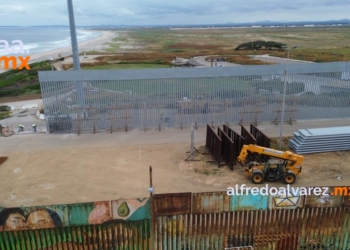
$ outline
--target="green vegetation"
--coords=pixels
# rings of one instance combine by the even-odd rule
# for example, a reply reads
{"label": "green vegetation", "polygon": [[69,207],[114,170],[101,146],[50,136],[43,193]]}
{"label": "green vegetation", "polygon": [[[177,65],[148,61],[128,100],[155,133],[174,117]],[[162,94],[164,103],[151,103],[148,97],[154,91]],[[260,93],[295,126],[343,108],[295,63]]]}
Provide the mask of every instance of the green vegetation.
{"label": "green vegetation", "polygon": [[[293,50],[290,54],[290,58],[298,60],[302,60],[321,63],[319,62],[325,62],[346,61],[350,61],[350,48],[345,48],[323,49],[311,49],[299,48],[295,50]],[[268,53],[272,56],[281,57],[286,57],[286,52],[284,51],[276,51]]]}
{"label": "green vegetation", "polygon": [[140,64],[134,63],[128,63],[126,64],[116,64],[100,65],[88,67],[82,68],[85,70],[107,70],[126,69],[140,69],[159,68],[169,68],[169,66],[168,65],[156,64],[148,63],[150,64],[144,63]]}
{"label": "green vegetation", "polygon": [[289,141],[294,137],[292,136],[283,136],[282,139],[281,148],[279,148],[279,139],[278,137],[270,138],[270,148],[277,149],[284,151],[289,151],[291,150],[289,146]]}
{"label": "green vegetation", "polygon": [[5,119],[5,118],[10,116],[11,115],[10,108],[11,107],[5,106],[0,106],[0,120]]}
{"label": "green vegetation", "polygon": [[51,70],[51,66],[44,62],[39,62],[35,63],[29,65],[31,69],[29,70],[10,70],[4,73],[0,74],[0,97],[13,96],[23,95],[30,94],[40,94],[40,85],[38,79],[38,71],[42,71]]}
{"label": "green vegetation", "polygon": [[329,93],[325,93],[318,95],[308,92],[304,93],[301,97],[301,101],[300,105],[312,106],[323,107],[328,107],[329,103],[332,103],[332,107],[345,107],[345,106],[349,107],[350,105],[350,90],[341,90],[343,91]]}
{"label": "green vegetation", "polygon": [[[138,53],[140,58],[145,55],[150,56],[150,54],[171,53],[173,57],[177,56],[187,58],[194,56],[207,55],[213,55],[232,56],[232,62],[244,65],[258,64],[253,60],[242,57],[233,57],[238,55],[245,56],[251,55],[268,54],[279,57],[286,58],[286,52],[280,49],[280,44],[286,44],[289,46],[298,45],[298,49],[294,50],[290,54],[291,59],[319,62],[350,61],[350,38],[348,27],[297,27],[295,28],[230,29],[211,29],[199,30],[191,29],[175,30],[167,29],[129,30],[123,34],[130,38],[128,41],[132,46],[142,44],[142,53]],[[274,41],[265,47],[258,46],[258,50],[250,49],[244,49],[234,50],[239,46],[246,43],[250,43],[252,40],[268,43],[264,41]],[[135,51],[130,48],[129,52]]]}
{"label": "green vegetation", "polygon": [[244,43],[237,46],[235,50],[241,50],[239,49],[247,50],[251,50],[268,49],[268,50],[275,49],[281,49],[284,47],[282,46],[287,46],[286,44],[280,43],[274,41],[270,41],[256,40],[258,41],[248,42]]}
{"label": "green vegetation", "polygon": [[[157,98],[162,98],[166,95],[171,97],[169,98],[180,99],[186,97],[193,99],[202,93],[208,93],[208,98],[217,98],[215,97],[228,98],[233,97],[238,95],[242,96],[246,96],[251,89],[251,85],[250,82],[241,80],[238,78],[213,78],[211,79],[183,79],[181,82],[176,79],[164,79],[152,80],[153,84],[149,84],[146,89],[142,83],[146,83],[149,81],[141,80],[117,81],[117,85],[115,81],[106,82],[105,84],[96,86],[97,87],[103,89],[115,91],[120,91],[124,92],[128,91],[132,91],[133,95],[141,95],[145,98],[153,98],[153,100],[157,100]],[[183,91],[189,84],[193,84],[191,90]]]}
{"label": "green vegetation", "polygon": [[104,50],[107,52],[113,53],[114,52],[118,52],[118,51],[120,48],[120,40],[117,36],[117,38],[115,38],[111,41],[113,42],[108,42],[104,44],[110,46],[106,49]]}

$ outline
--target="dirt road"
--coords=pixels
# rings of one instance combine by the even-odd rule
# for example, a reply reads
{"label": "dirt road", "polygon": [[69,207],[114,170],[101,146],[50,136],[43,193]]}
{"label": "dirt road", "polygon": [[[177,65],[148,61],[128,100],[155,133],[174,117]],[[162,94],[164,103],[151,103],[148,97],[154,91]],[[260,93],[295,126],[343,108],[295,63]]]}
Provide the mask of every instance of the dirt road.
{"label": "dirt road", "polygon": [[[210,160],[208,155],[197,155],[195,159],[202,159],[197,162],[186,162],[190,145],[190,130],[167,129],[161,132],[156,130],[144,132],[142,131],[118,132],[111,134],[107,133],[72,135],[33,134],[0,138],[0,155],[8,155],[9,159],[0,166],[0,207],[60,204],[126,198],[147,197],[149,182],[149,166],[153,166],[153,181],[155,193],[188,192],[226,191],[227,187],[244,183],[251,187],[251,182],[245,179],[243,171],[238,164],[233,172],[226,167],[219,168],[205,161]],[[338,152],[313,155],[307,155],[303,170],[303,174],[294,186],[309,186],[350,185],[350,152]],[[202,152],[205,141],[205,128],[201,128],[195,132],[195,146]],[[275,125],[267,124],[259,127],[267,133],[279,133]],[[286,126],[286,134],[297,130],[297,126]],[[339,175],[343,176],[341,182],[334,179]],[[276,186],[283,186],[275,182]]]}

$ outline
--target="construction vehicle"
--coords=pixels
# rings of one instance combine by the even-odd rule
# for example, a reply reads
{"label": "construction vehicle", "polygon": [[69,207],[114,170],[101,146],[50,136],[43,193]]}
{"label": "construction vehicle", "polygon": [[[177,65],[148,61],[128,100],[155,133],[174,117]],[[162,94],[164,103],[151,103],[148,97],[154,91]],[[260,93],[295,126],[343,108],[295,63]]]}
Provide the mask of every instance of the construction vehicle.
{"label": "construction vehicle", "polygon": [[[301,173],[302,168],[302,164],[304,160],[303,156],[295,154],[289,151],[281,151],[252,144],[247,145],[243,145],[240,154],[237,159],[245,168],[246,177],[251,179],[254,184],[260,184],[264,182],[264,180],[270,181],[274,181],[281,180],[288,184],[293,184],[296,180],[297,175]],[[272,157],[267,161],[265,163],[261,164],[255,161],[250,162],[246,165],[246,160],[249,152]]]}

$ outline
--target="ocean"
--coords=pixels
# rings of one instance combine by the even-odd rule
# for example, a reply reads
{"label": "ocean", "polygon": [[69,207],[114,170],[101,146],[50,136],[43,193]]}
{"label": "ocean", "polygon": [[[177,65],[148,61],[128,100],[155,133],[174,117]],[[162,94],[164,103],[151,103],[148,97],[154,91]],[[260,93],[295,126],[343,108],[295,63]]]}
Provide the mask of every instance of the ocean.
{"label": "ocean", "polygon": [[[34,55],[39,53],[53,50],[66,47],[71,46],[70,33],[69,27],[0,27],[0,40],[6,40],[9,44],[10,48],[13,40],[21,40],[24,45],[24,51],[29,50],[29,53],[26,55]],[[78,43],[81,42],[91,40],[101,36],[101,32],[79,28],[78,27],[76,31]],[[10,55],[4,51],[4,42],[0,42],[0,55]],[[17,45],[17,43],[13,45]]]}

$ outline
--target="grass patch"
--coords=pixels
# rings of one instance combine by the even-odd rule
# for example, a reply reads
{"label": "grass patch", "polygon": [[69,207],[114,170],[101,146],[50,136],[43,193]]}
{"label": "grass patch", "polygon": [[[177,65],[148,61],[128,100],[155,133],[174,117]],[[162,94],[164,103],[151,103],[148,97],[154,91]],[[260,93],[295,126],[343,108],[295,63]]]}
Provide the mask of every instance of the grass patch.
{"label": "grass patch", "polygon": [[[306,49],[300,48],[302,49],[297,49],[290,52],[290,58],[292,59],[309,61],[314,62],[324,62],[345,61],[350,61],[350,48],[345,48],[323,49]],[[271,56],[275,56],[285,58],[286,56],[286,52],[282,51],[278,51],[280,52],[274,52],[270,53]]]}
{"label": "grass patch", "polygon": [[288,144],[289,144],[289,141],[294,137],[292,136],[283,136],[282,139],[281,148],[279,148],[279,137],[277,138],[271,138],[270,141],[270,148],[271,148],[283,151],[291,151],[291,150]]}
{"label": "grass patch", "polygon": [[11,116],[11,112],[7,111],[5,112],[0,112],[0,120],[4,119]]}
{"label": "grass patch", "polygon": [[46,71],[51,70],[51,66],[45,61],[43,62],[34,63],[29,65],[31,69],[29,70],[10,70],[1,74],[0,75],[0,97],[5,97],[22,95],[33,94],[41,94],[40,86],[38,78],[38,71]]}
{"label": "grass patch", "polygon": [[[285,44],[289,46],[296,45],[300,46],[297,50],[293,50],[290,54],[290,58],[315,62],[350,61],[350,37],[348,27],[298,27],[294,28],[274,28],[248,29],[204,29],[178,30],[164,29],[132,30],[127,34],[132,40],[144,45],[143,51],[147,52],[156,53],[162,52],[167,53],[176,53],[178,57],[190,58],[190,53],[194,56],[200,56],[205,49],[208,55],[251,55],[268,54],[285,58],[287,53],[284,51],[267,50],[261,51],[235,51],[234,49],[240,44],[257,40],[270,41],[274,41]],[[233,63],[245,65],[258,65],[267,63],[251,60],[247,57],[237,57],[229,60]]]}
{"label": "grass patch", "polygon": [[121,45],[120,43],[108,42],[104,44],[110,46],[106,49],[104,49],[105,52],[114,53],[114,52],[118,52],[120,49],[120,45]]}
{"label": "grass patch", "polygon": [[[199,168],[198,168],[196,168],[198,167],[194,168],[194,172],[197,173],[209,176],[211,175],[220,174],[221,172],[221,170],[216,168],[216,169]],[[215,166],[217,165],[215,164],[214,164]]]}
{"label": "grass patch", "polygon": [[157,64],[153,64],[149,63],[139,64],[128,63],[126,64],[116,64],[100,65],[89,67],[82,68],[85,70],[108,70],[127,69],[141,69],[160,68],[169,68],[169,66],[167,65]]}
{"label": "grass patch", "polygon": [[12,112],[11,114],[10,107],[3,105],[4,106],[0,106],[0,120],[4,119],[11,116]]}

